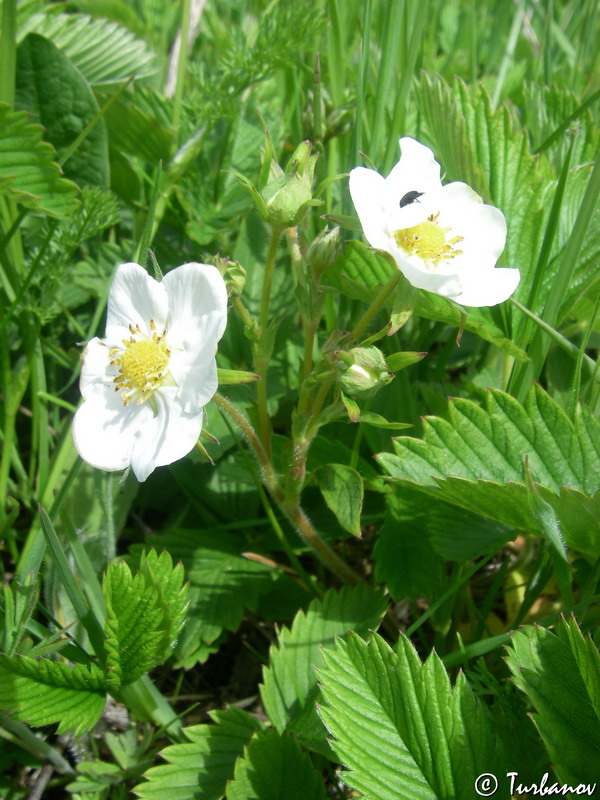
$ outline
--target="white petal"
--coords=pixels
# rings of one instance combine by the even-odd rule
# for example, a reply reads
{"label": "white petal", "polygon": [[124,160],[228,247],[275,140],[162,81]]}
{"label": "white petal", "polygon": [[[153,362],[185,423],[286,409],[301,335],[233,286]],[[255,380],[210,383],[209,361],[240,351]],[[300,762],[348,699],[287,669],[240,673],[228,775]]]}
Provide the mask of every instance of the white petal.
{"label": "white petal", "polygon": [[440,213],[439,224],[443,227],[449,225],[452,229],[452,235],[462,235],[465,239],[455,246],[463,252],[465,261],[473,262],[477,268],[490,268],[495,265],[505,246],[507,228],[503,213],[495,207],[478,202],[457,202],[447,204]]}
{"label": "white petal", "polygon": [[461,290],[461,285],[457,275],[457,271],[448,265],[440,265],[434,269],[428,269],[421,258],[415,255],[407,257],[398,247],[394,240],[389,240],[387,249],[393,256],[400,270],[412,285],[418,288],[449,297],[455,297]]}
{"label": "white petal", "polygon": [[145,269],[134,263],[126,263],[118,266],[110,291],[108,305],[106,335],[109,340],[122,338],[129,325],[139,326],[145,335],[149,334],[148,322],[153,319],[159,332],[165,326],[168,310],[167,294],[163,285],[149,276]]}
{"label": "white petal", "polygon": [[455,182],[442,186],[439,192],[440,201],[446,204],[466,201],[467,202],[474,202],[480,204],[483,202],[481,198],[473,189],[463,182]]}
{"label": "white petal", "polygon": [[463,292],[454,299],[461,305],[474,307],[493,306],[505,301],[511,296],[518,286],[520,279],[520,273],[519,269],[499,268],[483,270],[477,276],[472,276],[468,283],[463,283]]}
{"label": "white petal", "polygon": [[389,190],[398,204],[404,195],[411,191],[415,191],[424,193],[438,191],[441,185],[440,174],[440,165],[436,162],[430,149],[412,138],[406,137],[400,139],[401,158],[389,175],[386,180]]}
{"label": "white petal", "polygon": [[80,389],[84,400],[90,394],[92,386],[105,385],[112,383],[112,378],[118,373],[115,368],[110,366],[109,349],[102,340],[96,337],[87,344],[82,356],[83,360],[80,381]]}
{"label": "white petal", "polygon": [[157,413],[146,418],[142,433],[135,439],[131,459],[132,470],[139,481],[144,481],[157,466],[164,466],[182,458],[193,449],[201,433],[203,418],[203,410],[199,409],[195,414],[185,414],[175,399],[176,387],[171,387],[170,391],[164,388],[154,394],[156,403]]}
{"label": "white petal", "polygon": [[349,187],[353,202],[361,223],[365,237],[371,246],[380,249],[387,250],[388,238],[385,230],[388,215],[387,200],[388,196],[385,180],[380,174],[373,170],[362,167],[357,167],[350,172]]}
{"label": "white petal", "polygon": [[218,389],[217,368],[214,353],[207,352],[203,361],[198,361],[191,365],[186,362],[184,353],[174,352],[171,358],[169,367],[172,375],[177,385],[177,399],[186,413],[195,413],[210,401]]}
{"label": "white petal", "polygon": [[132,403],[125,408],[120,395],[108,386],[89,386],[89,391],[84,403],[77,411],[73,423],[73,435],[76,448],[82,458],[96,468],[111,471],[121,470],[129,466],[134,442],[144,424],[145,408]]}
{"label": "white petal", "polygon": [[216,267],[197,263],[187,263],[166,274],[161,283],[167,293],[169,306],[169,316],[167,322],[167,339],[169,346],[183,351],[188,364],[205,361],[207,347],[213,357],[218,342],[223,335],[227,322],[227,293],[225,283]]}

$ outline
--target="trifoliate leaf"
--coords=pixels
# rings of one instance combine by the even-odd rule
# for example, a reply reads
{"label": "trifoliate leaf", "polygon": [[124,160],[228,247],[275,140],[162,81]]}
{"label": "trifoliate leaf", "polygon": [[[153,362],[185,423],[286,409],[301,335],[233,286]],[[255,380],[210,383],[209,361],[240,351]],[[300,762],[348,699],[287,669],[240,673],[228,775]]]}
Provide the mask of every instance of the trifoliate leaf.
{"label": "trifoliate leaf", "polygon": [[174,567],[170,554],[165,550],[160,555],[153,549],[148,552],[143,552],[140,561],[140,572],[146,580],[147,585],[153,587],[158,595],[158,602],[163,610],[165,627],[163,638],[159,646],[162,662],[168,658],[176,646],[178,637],[184,625],[189,606],[188,593],[188,585],[184,583],[184,569],[181,562]]}
{"label": "trifoliate leaf", "polygon": [[107,616],[105,624],[108,679],[109,685],[113,688],[132,682],[164,660],[160,648],[165,636],[166,615],[156,588],[148,584],[142,574],[133,575],[124,560],[108,565],[103,584],[103,592],[107,610]]}
{"label": "trifoliate leaf", "polygon": [[525,456],[540,498],[554,509],[567,545],[595,557],[600,545],[600,424],[582,405],[578,406],[573,423],[540,386],[531,389],[524,407],[505,392],[489,390],[485,410],[472,401],[455,398],[449,402],[449,422],[436,416],[423,419],[424,438],[398,437],[394,442],[395,454],[381,453],[376,459],[395,480],[412,485],[438,498],[522,530],[545,534],[540,521],[532,509],[530,493],[525,480]]}
{"label": "trifoliate leaf", "polygon": [[267,566],[245,558],[241,554],[247,547],[244,539],[231,532],[227,534],[184,530],[177,530],[153,539],[154,546],[167,549],[173,558],[182,561],[187,579],[190,583],[189,594],[190,606],[187,622],[180,636],[175,651],[180,663],[188,667],[194,665],[198,659],[206,657],[206,646],[215,641],[224,629],[235,630],[239,627],[246,609],[255,610],[260,595],[267,592],[272,586],[273,570]]}
{"label": "trifoliate leaf", "polygon": [[264,734],[259,734],[250,743],[244,753],[244,757],[237,762],[233,781],[227,785],[226,800],[308,800],[325,800],[326,796],[323,779],[313,766],[309,756],[303,752],[295,739],[287,735],[281,736],[274,729]]}
{"label": "trifoliate leaf", "polygon": [[106,698],[106,686],[104,674],[100,668],[92,664],[70,666],[62,662],[55,662],[45,659],[37,661],[27,657],[11,657],[0,655],[0,707],[9,710],[14,718],[36,727],[60,722],[58,733],[72,732],[77,736],[92,728],[102,714]]}
{"label": "trifoliate leaf", "polygon": [[354,634],[350,634],[347,641],[338,640],[336,648],[323,651],[324,667],[317,670],[325,705],[319,707],[319,714],[333,737],[332,747],[348,771],[342,774],[345,782],[366,797],[381,800],[434,800],[438,798],[472,799],[475,779],[483,772],[503,774],[501,758],[485,712],[461,673],[453,688],[441,661],[434,652],[423,664],[407,638],[401,637],[396,653],[376,633],[366,642]]}
{"label": "trifoliate leaf", "polygon": [[242,755],[243,749],[256,731],[261,729],[261,725],[257,719],[241,709],[231,708],[226,711],[214,711],[209,714],[216,724],[203,724],[184,729],[184,733],[189,741],[166,747],[160,754],[168,763],[152,767],[144,775],[146,782],[136,785],[135,792],[143,800],[208,800],[217,800],[224,795],[227,781],[233,778],[235,761]]}
{"label": "trifoliate leaf", "polygon": [[593,641],[582,634],[575,619],[561,620],[555,632],[536,626],[528,626],[512,634],[507,662],[513,674],[516,685],[527,694],[536,712],[532,718],[547,747],[554,769],[562,782],[577,786],[581,783],[600,783],[600,761],[597,756],[600,751],[600,655]]}

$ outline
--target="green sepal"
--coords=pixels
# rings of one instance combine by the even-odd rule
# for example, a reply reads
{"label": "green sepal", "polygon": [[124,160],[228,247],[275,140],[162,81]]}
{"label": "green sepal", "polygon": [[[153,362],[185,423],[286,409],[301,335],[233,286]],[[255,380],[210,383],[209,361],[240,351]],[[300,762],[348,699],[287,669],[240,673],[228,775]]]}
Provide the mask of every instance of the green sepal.
{"label": "green sepal", "polygon": [[259,379],[260,376],[252,372],[237,370],[222,369],[218,367],[217,372],[218,381],[219,385],[232,385],[246,383],[250,383]]}

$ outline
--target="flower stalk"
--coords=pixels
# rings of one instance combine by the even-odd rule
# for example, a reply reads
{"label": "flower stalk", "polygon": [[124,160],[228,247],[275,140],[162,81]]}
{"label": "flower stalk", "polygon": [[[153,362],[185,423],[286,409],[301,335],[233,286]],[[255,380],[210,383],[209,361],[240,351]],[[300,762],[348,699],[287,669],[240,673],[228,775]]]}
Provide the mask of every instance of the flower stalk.
{"label": "flower stalk", "polygon": [[213,400],[235,423],[240,429],[246,438],[260,465],[264,483],[269,493],[279,508],[292,524],[302,539],[313,551],[327,567],[345,583],[354,584],[358,583],[361,579],[344,560],[340,558],[326,542],[321,538],[299,503],[299,494],[288,499],[277,478],[270,459],[262,443],[247,418],[242,414],[224,397],[220,393],[216,393]]}

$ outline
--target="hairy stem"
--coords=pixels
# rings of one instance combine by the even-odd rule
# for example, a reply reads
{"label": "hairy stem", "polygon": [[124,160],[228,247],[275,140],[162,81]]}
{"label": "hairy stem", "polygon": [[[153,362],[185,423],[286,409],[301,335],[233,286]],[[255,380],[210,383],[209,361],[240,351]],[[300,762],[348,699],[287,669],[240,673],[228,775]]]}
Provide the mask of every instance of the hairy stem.
{"label": "hairy stem", "polygon": [[403,277],[399,269],[387,282],[380,290],[364,314],[355,327],[352,333],[355,339],[358,339],[367,328],[371,322],[397,287]]}
{"label": "hairy stem", "polygon": [[260,378],[257,387],[257,396],[259,423],[259,432],[263,447],[268,457],[270,456],[270,423],[268,411],[268,388],[267,381],[268,361],[271,348],[265,337],[269,318],[269,308],[272,282],[278,244],[281,236],[281,229],[273,228],[266,262],[259,320],[260,339],[255,346],[255,369]]}

